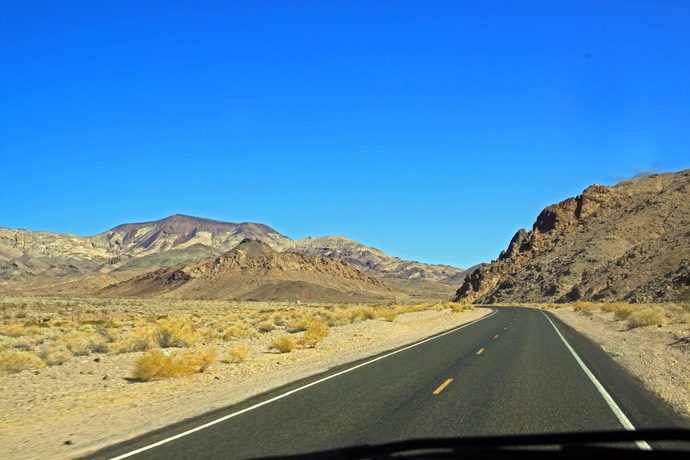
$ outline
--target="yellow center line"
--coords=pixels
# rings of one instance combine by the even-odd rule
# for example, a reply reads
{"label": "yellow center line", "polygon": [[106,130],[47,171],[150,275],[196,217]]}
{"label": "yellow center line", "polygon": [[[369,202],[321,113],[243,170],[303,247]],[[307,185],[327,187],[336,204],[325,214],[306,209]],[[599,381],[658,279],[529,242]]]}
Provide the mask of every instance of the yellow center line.
{"label": "yellow center line", "polygon": [[436,395],[442,392],[453,380],[452,378],[449,378],[434,391],[433,394]]}
{"label": "yellow center line", "polygon": [[499,336],[499,334],[498,334],[493,337],[495,339],[497,339]]}
{"label": "yellow center line", "polygon": [[479,355],[486,349],[482,348],[476,352],[476,355]]}

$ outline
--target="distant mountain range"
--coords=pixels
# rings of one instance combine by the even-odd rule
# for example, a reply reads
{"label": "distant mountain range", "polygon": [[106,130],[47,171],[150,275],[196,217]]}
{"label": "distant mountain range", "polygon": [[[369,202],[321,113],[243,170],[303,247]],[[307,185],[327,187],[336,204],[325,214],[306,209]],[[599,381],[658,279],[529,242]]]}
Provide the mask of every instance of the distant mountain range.
{"label": "distant mountain range", "polygon": [[[124,282],[140,277],[151,279],[151,272],[169,269],[191,270],[191,267],[224,257],[247,239],[260,242],[270,249],[273,254],[260,256],[268,259],[285,260],[302,255],[302,261],[309,264],[319,259],[335,259],[373,279],[391,283],[394,287],[385,289],[385,295],[391,296],[398,291],[435,293],[442,296],[463,273],[462,269],[444,265],[432,265],[403,260],[344,237],[329,237],[292,240],[266,225],[255,223],[231,223],[177,214],[158,221],[120,225],[108,231],[89,237],[0,227],[0,292],[35,294],[81,294],[125,292]],[[344,291],[352,299],[351,286],[343,286]],[[378,286],[372,292],[373,297],[381,297]],[[248,293],[225,289],[241,297]]]}
{"label": "distant mountain range", "polygon": [[531,231],[520,230],[516,233],[507,249],[493,262],[469,271],[454,300],[484,303],[507,302],[569,302],[578,300],[647,302],[690,301],[690,169],[676,173],[656,174],[608,187],[594,184],[578,196],[545,208],[537,218]]}

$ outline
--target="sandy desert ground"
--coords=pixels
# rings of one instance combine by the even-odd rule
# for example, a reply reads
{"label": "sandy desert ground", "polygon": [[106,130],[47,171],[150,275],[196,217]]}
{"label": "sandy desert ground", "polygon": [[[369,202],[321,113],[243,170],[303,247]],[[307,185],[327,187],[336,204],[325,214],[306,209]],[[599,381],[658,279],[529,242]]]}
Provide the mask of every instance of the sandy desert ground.
{"label": "sandy desert ground", "polygon": [[[71,458],[193,416],[237,402],[301,378],[321,372],[333,367],[407,344],[487,315],[488,309],[454,310],[449,305],[429,303],[399,306],[394,314],[390,306],[353,306],[331,307],[277,304],[218,304],[168,301],[125,304],[111,302],[108,316],[113,324],[134,322],[143,317],[176,317],[182,310],[210,323],[219,318],[228,319],[234,328],[239,314],[247,327],[253,320],[255,328],[243,338],[216,342],[218,358],[203,372],[181,377],[141,382],[132,380],[135,362],[147,352],[102,352],[74,357],[60,365],[25,370],[0,377],[0,458]],[[316,311],[332,315],[343,324],[330,326],[328,335],[313,347],[298,347],[287,354],[270,348],[273,341],[290,329],[289,319],[309,317]],[[73,301],[68,307],[58,306],[51,322],[69,315],[80,319],[70,326],[88,330],[89,318],[96,322],[103,312],[94,312],[88,301]],[[225,353],[239,344],[248,344],[248,351],[241,363],[223,362]],[[266,328],[266,321],[272,321],[276,328],[266,332],[258,332],[255,326]],[[122,333],[125,337],[146,327],[144,323]],[[36,312],[29,299],[25,320]],[[200,343],[188,348],[192,350],[205,346]],[[298,337],[307,334],[303,331],[290,334]],[[15,316],[16,311],[6,312],[7,316]],[[188,351],[174,348],[173,353]]]}
{"label": "sandy desert ground", "polygon": [[[193,416],[225,406],[330,368],[407,344],[487,315],[490,309],[435,302],[397,305],[307,305],[268,303],[21,298],[0,298],[2,317],[0,353],[18,349],[49,362],[65,361],[59,365],[41,365],[0,376],[0,458],[71,458]],[[601,346],[603,350],[674,407],[679,414],[690,418],[690,332],[686,307],[639,307],[620,304],[607,306],[586,303],[573,305],[541,305]],[[141,340],[162,340],[160,334],[173,326],[178,329],[165,352],[174,356],[201,350],[212,350],[214,357],[201,372],[175,378],[163,378],[144,381],[134,379],[137,362],[152,352],[135,348],[158,350],[161,344]],[[654,324],[630,326],[631,314],[638,310],[656,312],[649,321]],[[293,351],[282,353],[271,345],[284,338],[293,338]],[[327,331],[310,344],[303,341],[315,323]]]}

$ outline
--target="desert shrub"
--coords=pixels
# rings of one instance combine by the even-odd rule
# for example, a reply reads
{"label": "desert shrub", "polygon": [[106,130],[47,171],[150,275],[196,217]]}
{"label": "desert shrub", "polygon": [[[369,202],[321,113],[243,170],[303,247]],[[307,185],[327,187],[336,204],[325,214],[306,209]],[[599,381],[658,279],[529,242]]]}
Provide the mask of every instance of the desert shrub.
{"label": "desert shrub", "polygon": [[680,324],[684,324],[690,322],[690,309],[686,310],[682,305],[674,304],[676,305],[666,305],[664,308],[669,323]]}
{"label": "desert shrub", "polygon": [[216,359],[218,349],[214,346],[207,346],[204,347],[187,351],[183,356],[183,360],[187,362],[195,371],[196,374],[204,371],[210,367]]}
{"label": "desert shrub", "polygon": [[367,320],[376,319],[376,310],[372,307],[361,307],[354,309],[351,313],[351,317],[353,322]]}
{"label": "desert shrub", "polygon": [[229,348],[223,361],[227,363],[239,363],[244,361],[250,349],[249,345],[242,343]]}
{"label": "desert shrub", "polygon": [[99,334],[91,332],[79,331],[71,331],[60,337],[56,342],[57,345],[63,344],[72,354],[79,356],[86,356],[92,353],[101,353],[106,352],[108,348],[104,338]]}
{"label": "desert shrub", "polygon": [[101,334],[108,343],[112,343],[117,341],[121,336],[121,329],[116,327],[107,327],[109,328],[104,328]]}
{"label": "desert shrub", "polygon": [[18,372],[23,370],[40,368],[45,366],[45,363],[34,353],[25,351],[21,351],[9,349],[0,351],[0,376]]}
{"label": "desert shrub", "polygon": [[572,303],[575,312],[590,312],[595,309],[596,309],[597,305],[591,302],[581,301],[580,301]]}
{"label": "desert shrub", "polygon": [[287,316],[283,313],[277,313],[273,315],[272,319],[275,325],[278,326],[285,326],[288,324],[289,320]]}
{"label": "desert shrub", "polygon": [[18,350],[23,350],[28,351],[34,348],[34,344],[29,338],[23,337],[18,337],[20,338],[10,339],[11,348]]}
{"label": "desert shrub", "polygon": [[269,332],[275,329],[276,327],[275,323],[271,320],[265,320],[255,325],[256,329],[260,332],[265,333]]}
{"label": "desert shrub", "polygon": [[288,335],[284,335],[273,339],[273,340],[269,348],[271,350],[275,349],[280,353],[288,353],[294,350],[296,343],[294,339]]}
{"label": "desert shrub", "polygon": [[7,337],[13,337],[15,338],[20,337],[26,334],[26,330],[21,323],[12,323],[0,328],[0,335],[3,335]]}
{"label": "desert shrub", "polygon": [[233,325],[226,329],[223,334],[223,340],[227,341],[235,339],[251,338],[256,336],[256,330],[252,328],[247,327],[242,321],[238,321]]}
{"label": "desert shrub", "polygon": [[317,322],[312,322],[297,343],[302,347],[307,347],[314,348],[316,345],[318,343],[324,339],[329,335],[329,329],[325,324]]}
{"label": "desert shrub", "polygon": [[620,307],[615,310],[614,315],[614,319],[618,321],[623,321],[628,319],[635,310],[633,308],[629,307]]}
{"label": "desert shrub", "polygon": [[191,322],[179,317],[177,318],[168,318],[158,321],[157,325],[156,338],[158,344],[161,348],[178,347],[188,347],[194,345],[198,340],[198,336],[192,328]]}
{"label": "desert shrub", "polygon": [[74,355],[65,345],[57,345],[53,344],[53,345],[46,347],[41,348],[38,352],[38,356],[49,366],[60,365],[72,359]]}
{"label": "desert shrub", "polygon": [[418,303],[401,305],[397,308],[403,313],[411,313],[425,311],[433,309],[442,308],[442,306],[436,303],[432,302],[422,302]]}
{"label": "desert shrub", "polygon": [[680,310],[682,311],[677,311],[673,312],[673,322],[681,324],[690,324],[690,313]]}
{"label": "desert shrub", "polygon": [[604,303],[600,305],[600,309],[602,312],[609,313],[615,311],[617,306],[615,305],[617,304],[608,303]]}
{"label": "desert shrub", "polygon": [[628,328],[634,328],[644,326],[661,325],[667,323],[667,319],[665,314],[662,310],[644,309],[632,313],[628,319],[627,324]]}
{"label": "desert shrub", "polygon": [[195,374],[202,372],[208,368],[215,360],[217,352],[217,348],[213,347],[206,347],[199,349],[190,349],[185,352],[175,351],[166,351],[159,349],[152,349],[148,351],[136,361],[133,373],[133,379],[141,381],[150,381]]}
{"label": "desert shrub", "polygon": [[326,320],[326,324],[330,327],[334,327],[341,326],[352,323],[352,317],[348,311],[340,309],[331,313],[330,317]]}
{"label": "desert shrub", "polygon": [[286,331],[289,333],[295,333],[305,331],[308,327],[311,321],[311,318],[300,318],[296,320],[290,321],[286,327]]}
{"label": "desert shrub", "polygon": [[144,351],[154,347],[156,344],[156,331],[154,326],[147,324],[142,324],[144,325],[137,326],[118,341],[110,346],[111,351],[118,353],[134,352],[139,351]]}
{"label": "desert shrub", "polygon": [[398,314],[397,310],[393,308],[388,308],[378,312],[378,317],[382,318],[388,322],[392,322],[397,318]]}
{"label": "desert shrub", "polygon": [[470,309],[474,309],[474,307],[469,304],[467,304],[453,303],[450,307],[451,311],[454,313],[461,313],[465,311]]}

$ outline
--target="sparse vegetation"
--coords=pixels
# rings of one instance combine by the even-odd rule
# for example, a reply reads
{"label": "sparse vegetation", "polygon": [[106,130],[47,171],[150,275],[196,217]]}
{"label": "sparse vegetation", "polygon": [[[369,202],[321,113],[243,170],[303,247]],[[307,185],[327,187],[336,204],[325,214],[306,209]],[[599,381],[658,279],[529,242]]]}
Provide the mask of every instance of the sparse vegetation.
{"label": "sparse vegetation", "polygon": [[202,372],[208,368],[215,360],[217,348],[213,347],[205,347],[203,348],[183,351],[171,351],[159,349],[153,349],[148,351],[136,361],[133,373],[133,379],[146,382],[149,381],[194,374]]}
{"label": "sparse vegetation", "polygon": [[189,301],[126,299],[84,299],[9,297],[0,297],[0,306],[5,318],[0,324],[0,373],[4,374],[64,364],[77,357],[108,354],[144,353],[134,361],[133,378],[142,381],[157,380],[200,372],[216,359],[214,354],[219,353],[223,362],[240,364],[248,358],[254,340],[280,353],[292,352],[299,348],[314,348],[328,336],[331,328],[369,320],[396,321],[402,314],[433,310],[450,309],[458,312],[475,307],[467,304],[425,302],[377,305],[311,305],[277,304],[259,309],[250,304],[216,301]]}
{"label": "sparse vegetation", "polygon": [[[571,306],[575,312],[591,315],[598,310],[605,314],[612,314],[615,321],[626,322],[626,326],[630,329],[647,326],[656,326],[668,324],[690,324],[690,306],[681,303],[647,304],[641,304],[622,302],[606,302],[600,303],[579,301],[571,303],[562,304],[562,306]],[[552,304],[517,304],[518,306],[538,308],[552,308]],[[510,306],[516,306],[512,302]]]}
{"label": "sparse vegetation", "polygon": [[296,346],[296,342],[293,338],[288,335],[284,335],[273,339],[269,349],[272,350],[276,350],[280,353],[288,353],[294,350]]}
{"label": "sparse vegetation", "polygon": [[314,322],[309,325],[304,333],[297,343],[302,347],[314,348],[316,345],[318,343],[324,339],[329,335],[329,331],[328,327],[324,324],[319,322]]}
{"label": "sparse vegetation", "polygon": [[614,316],[615,320],[619,321],[623,321],[628,319],[631,315],[633,313],[634,309],[629,307],[622,306],[614,310]]}
{"label": "sparse vegetation", "polygon": [[645,326],[652,326],[663,325],[667,323],[667,319],[663,310],[657,309],[643,309],[631,313],[627,321],[628,328],[633,328]]}
{"label": "sparse vegetation", "polygon": [[227,363],[239,363],[244,361],[250,349],[249,345],[244,343],[240,343],[229,348],[223,361]]}
{"label": "sparse vegetation", "polygon": [[197,333],[193,330],[193,325],[189,319],[182,317],[176,317],[174,318],[168,318],[158,321],[155,339],[161,348],[178,347],[188,347],[193,345],[198,341],[199,337]]}
{"label": "sparse vegetation", "polygon": [[381,318],[389,322],[393,322],[397,317],[398,315],[398,311],[394,308],[389,308],[381,311],[378,315]]}
{"label": "sparse vegetation", "polygon": [[271,320],[266,320],[261,322],[256,325],[256,329],[260,332],[265,333],[269,332],[275,329],[276,327],[275,323]]}
{"label": "sparse vegetation", "polygon": [[9,349],[0,351],[0,377],[10,373],[19,372],[23,370],[40,368],[46,365],[40,358],[33,353]]}
{"label": "sparse vegetation", "polygon": [[226,329],[223,334],[223,340],[229,341],[230,340],[236,340],[250,338],[256,336],[256,330],[245,324],[241,321],[236,321],[234,324]]}
{"label": "sparse vegetation", "polygon": [[598,305],[592,302],[581,301],[572,303],[574,311],[579,312],[591,312],[597,309],[598,309]]}

